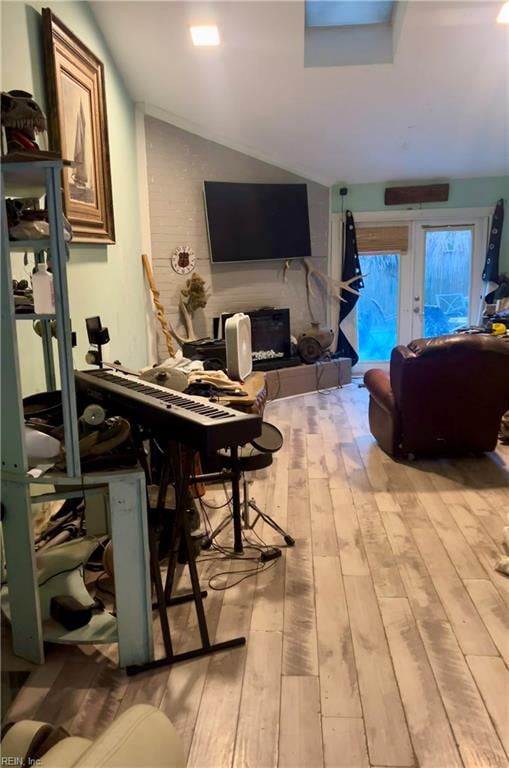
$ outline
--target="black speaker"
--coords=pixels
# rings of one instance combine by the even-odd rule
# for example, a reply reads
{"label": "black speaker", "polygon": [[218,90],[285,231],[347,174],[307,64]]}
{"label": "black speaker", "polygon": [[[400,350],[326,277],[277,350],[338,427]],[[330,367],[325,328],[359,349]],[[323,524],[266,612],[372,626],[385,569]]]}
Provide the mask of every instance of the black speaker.
{"label": "black speaker", "polygon": [[183,356],[191,360],[199,360],[203,361],[215,359],[221,362],[226,369],[226,350],[225,341],[221,339],[210,339],[206,338],[190,342],[185,342],[182,349]]}

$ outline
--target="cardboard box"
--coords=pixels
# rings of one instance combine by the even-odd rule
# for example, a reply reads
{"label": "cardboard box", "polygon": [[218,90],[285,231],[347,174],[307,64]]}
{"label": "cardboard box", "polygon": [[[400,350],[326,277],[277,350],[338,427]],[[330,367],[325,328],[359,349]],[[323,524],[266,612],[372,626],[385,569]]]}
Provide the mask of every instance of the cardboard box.
{"label": "cardboard box", "polygon": [[268,401],[348,384],[351,382],[351,360],[347,358],[339,358],[335,360],[329,360],[308,365],[304,364],[299,366],[272,370],[265,373],[267,390],[267,397]]}

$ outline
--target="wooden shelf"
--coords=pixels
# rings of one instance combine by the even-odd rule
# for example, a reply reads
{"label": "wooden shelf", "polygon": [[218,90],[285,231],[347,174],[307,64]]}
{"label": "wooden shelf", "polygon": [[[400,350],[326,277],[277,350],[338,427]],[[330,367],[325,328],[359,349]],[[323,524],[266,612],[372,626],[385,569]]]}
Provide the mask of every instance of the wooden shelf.
{"label": "wooden shelf", "polygon": [[48,314],[26,313],[15,313],[15,320],[36,320],[38,319],[43,320],[56,320],[56,314]]}
{"label": "wooden shelf", "polygon": [[42,625],[43,635],[44,641],[62,644],[103,644],[116,643],[118,639],[116,617],[107,612],[103,612],[98,614],[94,614],[88,624],[78,629],[72,631],[66,630],[63,626],[51,619],[44,621]]}
{"label": "wooden shelf", "polygon": [[[79,487],[74,490],[68,491],[61,491],[57,490],[39,494],[35,494],[30,497],[32,503],[42,503],[50,501],[59,500],[74,499],[84,495],[83,487]],[[87,485],[86,492],[87,499],[94,495],[100,495],[104,497],[107,493],[107,489],[103,486],[96,487]]]}
{"label": "wooden shelf", "polygon": [[63,167],[63,159],[56,157],[40,157],[38,152],[36,160],[33,153],[16,153],[10,156],[2,158],[2,171],[6,196],[18,197],[20,196],[41,197],[46,194],[47,186],[47,174],[49,168]]}
{"label": "wooden shelf", "polygon": [[[3,167],[5,190],[6,197],[35,197],[39,198],[45,196],[47,187],[46,178],[46,168],[34,168],[27,165],[26,171],[21,173],[10,168]],[[16,169],[20,166],[16,165]]]}
{"label": "wooden shelf", "polygon": [[11,252],[32,250],[36,251],[47,250],[50,246],[50,240],[45,238],[45,239],[28,240],[10,241],[9,244],[9,249]]}
{"label": "wooden shelf", "polygon": [[[93,615],[88,624],[75,630],[70,631],[51,618],[46,619],[42,624],[42,633],[44,642],[51,642],[61,644],[110,644],[118,641],[117,622],[116,617],[106,611]],[[10,607],[8,595],[8,585],[3,586],[1,592],[2,610],[6,618],[10,621]]]}
{"label": "wooden shelf", "polygon": [[61,161],[62,159],[60,152],[40,150],[34,151],[18,151],[10,152],[2,156],[2,164],[9,166],[10,164],[29,163],[33,165],[37,165],[46,161]]}
{"label": "wooden shelf", "polygon": [[105,470],[90,472],[85,472],[72,477],[59,470],[51,470],[36,478],[4,466],[2,472],[4,479],[9,482],[27,485],[50,485],[63,487],[68,486],[76,487],[89,486],[99,487],[108,485],[112,478],[123,480],[135,480],[143,475],[143,470],[138,466],[130,468],[111,470]]}

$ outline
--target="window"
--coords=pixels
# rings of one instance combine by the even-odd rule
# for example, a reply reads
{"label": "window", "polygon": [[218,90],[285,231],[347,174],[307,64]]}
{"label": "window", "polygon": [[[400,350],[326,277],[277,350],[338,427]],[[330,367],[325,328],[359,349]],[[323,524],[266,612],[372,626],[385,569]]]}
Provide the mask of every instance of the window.
{"label": "window", "polygon": [[391,22],[395,2],[391,0],[306,0],[305,6],[306,10],[306,27],[327,27],[358,26],[376,24],[386,24]]}

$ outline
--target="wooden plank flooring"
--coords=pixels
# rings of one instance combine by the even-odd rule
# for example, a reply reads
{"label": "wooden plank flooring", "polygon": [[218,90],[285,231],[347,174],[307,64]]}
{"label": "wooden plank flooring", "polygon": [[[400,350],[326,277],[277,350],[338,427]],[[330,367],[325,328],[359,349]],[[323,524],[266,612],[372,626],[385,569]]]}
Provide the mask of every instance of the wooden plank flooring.
{"label": "wooden plank flooring", "polygon": [[[206,608],[211,635],[219,640],[244,633],[247,646],[129,679],[115,667],[115,648],[51,648],[46,667],[34,670],[6,717],[48,719],[86,737],[98,735],[119,713],[136,702],[152,702],[171,718],[182,738],[190,767],[197,768],[448,768],[509,767],[509,580],[492,569],[502,550],[502,531],[509,508],[509,448],[500,447],[496,453],[482,458],[397,463],[381,452],[368,432],[366,391],[354,384],[340,390],[269,403],[265,416],[282,430],[286,443],[271,467],[254,481],[251,493],[297,540],[271,569],[238,584],[234,573],[244,565],[208,559],[199,566],[203,583],[225,569],[231,574],[216,577],[220,583],[234,585],[225,591],[209,591]],[[188,605],[170,610],[177,649],[189,648],[198,641],[196,617]],[[259,523],[255,531],[270,543],[282,543],[271,529]],[[221,502],[221,491],[211,491],[210,501]],[[162,641],[156,625],[156,646]]]}

